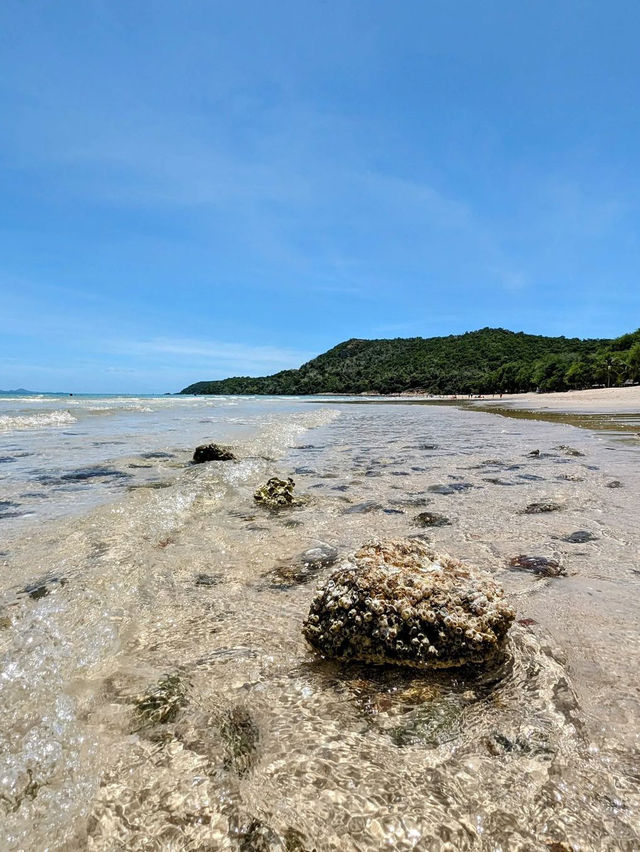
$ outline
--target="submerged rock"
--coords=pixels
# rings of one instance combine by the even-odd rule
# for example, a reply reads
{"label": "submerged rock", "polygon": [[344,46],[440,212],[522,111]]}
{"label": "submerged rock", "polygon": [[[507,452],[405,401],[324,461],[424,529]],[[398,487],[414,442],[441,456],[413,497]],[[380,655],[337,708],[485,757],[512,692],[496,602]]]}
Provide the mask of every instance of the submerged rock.
{"label": "submerged rock", "polygon": [[578,530],[563,537],[562,540],[569,543],[576,543],[581,544],[597,540],[597,537],[590,532],[585,530]]}
{"label": "submerged rock", "polygon": [[147,725],[166,724],[175,720],[179,711],[186,704],[186,688],[180,676],[175,673],[165,676],[147,691],[136,699],[135,706],[135,715],[141,727]]}
{"label": "submerged rock", "polygon": [[568,455],[575,457],[583,457],[585,454],[579,450],[569,446],[565,445],[561,445],[554,447],[554,449],[562,452]]}
{"label": "submerged rock", "polygon": [[419,524],[426,527],[439,527],[451,524],[451,521],[444,515],[432,512],[425,511],[417,515],[414,520]]}
{"label": "submerged rock", "polygon": [[456,695],[440,695],[430,701],[426,702],[409,712],[387,731],[393,743],[400,748],[408,746],[418,746],[433,748],[454,740],[459,736],[462,725],[462,720],[464,705]]}
{"label": "submerged rock", "polygon": [[10,510],[18,508],[20,504],[14,501],[8,500],[2,500],[0,503],[0,517],[16,517],[21,514]]}
{"label": "submerged rock", "polygon": [[196,576],[195,581],[195,585],[200,586],[207,587],[211,587],[219,584],[222,582],[223,578],[222,574],[213,574],[201,573]]}
{"label": "submerged rock", "polygon": [[560,504],[550,501],[542,501],[540,502],[535,502],[527,505],[523,512],[525,514],[536,514],[553,512],[562,510],[564,507]]}
{"label": "submerged rock", "polygon": [[52,576],[43,578],[25,586],[21,591],[23,594],[27,594],[32,600],[38,600],[49,595],[56,587],[63,587],[67,584],[67,579],[63,577]]}
{"label": "submerged rock", "polygon": [[381,504],[371,500],[351,506],[344,510],[344,514],[354,514],[367,513],[380,510],[383,508]]}
{"label": "submerged rock", "polygon": [[316,573],[324,568],[334,564],[338,558],[338,549],[328,544],[321,544],[303,552],[293,559],[279,565],[270,573],[274,584],[284,588],[308,582]]}
{"label": "submerged rock", "polygon": [[427,488],[428,492],[444,495],[448,495],[466,491],[474,487],[472,483],[466,482],[456,482],[452,483],[432,485]]}
{"label": "submerged rock", "polygon": [[556,560],[541,556],[536,556],[520,555],[512,558],[509,562],[510,568],[520,569],[531,572],[540,576],[551,577],[561,576],[566,574],[564,567]]}
{"label": "submerged rock", "polygon": [[197,446],[193,455],[193,463],[197,464],[212,461],[226,461],[235,460],[235,455],[229,448],[213,443],[209,444]]}
{"label": "submerged rock", "polygon": [[495,756],[499,756],[505,753],[513,753],[517,755],[550,756],[555,752],[545,732],[538,730],[534,730],[509,736],[497,731],[492,731],[485,740],[489,752]]}
{"label": "submerged rock", "polygon": [[400,665],[421,668],[442,668],[483,662],[496,655],[515,616],[514,611],[503,600],[503,591],[489,574],[462,563],[446,554],[439,554],[418,538],[398,540],[377,541],[367,544],[341,565],[317,592],[303,627],[303,633],[308,642],[324,654],[341,660]]}
{"label": "submerged rock", "polygon": [[246,775],[253,767],[257,758],[257,748],[260,736],[259,730],[247,708],[242,706],[235,706],[228,711],[221,725],[221,734],[225,747],[225,754],[224,765],[226,769],[232,770],[241,776]]}
{"label": "submerged rock", "polygon": [[290,505],[294,502],[293,491],[295,484],[293,479],[289,477],[286,481],[280,479],[276,477],[271,477],[266,484],[257,489],[254,494],[255,501],[271,508],[278,508]]}
{"label": "submerged rock", "polygon": [[298,563],[309,570],[318,570],[333,564],[337,561],[338,555],[338,549],[332,546],[324,543],[308,549],[300,554],[297,559]]}

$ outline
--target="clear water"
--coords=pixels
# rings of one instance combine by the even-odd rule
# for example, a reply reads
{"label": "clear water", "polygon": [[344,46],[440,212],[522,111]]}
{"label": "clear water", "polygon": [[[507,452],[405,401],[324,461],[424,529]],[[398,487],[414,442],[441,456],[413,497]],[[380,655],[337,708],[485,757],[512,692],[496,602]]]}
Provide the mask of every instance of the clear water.
{"label": "clear water", "polygon": [[[632,442],[564,425],[514,420],[451,407],[200,398],[74,399],[73,404],[50,399],[2,401],[1,416],[19,418],[0,435],[2,487],[10,496],[1,519],[2,591],[0,606],[0,803],[4,849],[453,850],[639,849],[639,641],[640,533],[637,525],[640,451]],[[496,573],[519,612],[503,664],[488,671],[429,674],[333,664],[315,658],[299,632],[315,587],[332,569],[291,576],[291,562],[306,548],[329,543],[345,555],[373,536],[402,536],[425,531],[437,547]],[[292,475],[308,504],[274,514],[253,504],[253,489],[273,474]],[[168,682],[176,690],[177,711],[159,724],[139,714],[140,696],[162,692]],[[234,444],[239,462],[189,466],[193,446],[209,439]],[[509,559],[523,553],[561,560],[567,576],[546,578],[508,568]],[[414,519],[425,507],[449,516],[452,525],[424,531]],[[528,503],[554,501],[559,511],[523,515]],[[125,474],[67,478],[94,466]],[[594,537],[583,544],[563,540],[578,529]],[[52,412],[69,412],[75,421],[53,422]],[[571,455],[559,445],[570,445],[584,455]]]}

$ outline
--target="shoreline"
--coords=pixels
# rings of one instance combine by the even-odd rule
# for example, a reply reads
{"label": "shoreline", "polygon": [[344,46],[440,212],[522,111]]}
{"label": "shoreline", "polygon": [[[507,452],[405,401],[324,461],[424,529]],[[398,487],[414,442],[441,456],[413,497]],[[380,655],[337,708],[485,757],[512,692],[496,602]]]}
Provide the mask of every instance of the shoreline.
{"label": "shoreline", "polygon": [[468,400],[464,407],[517,419],[562,423],[592,430],[623,433],[634,439],[640,439],[640,386],[625,388],[593,389],[582,391],[570,391],[542,394],[529,393],[512,395],[482,400]]}
{"label": "shoreline", "polygon": [[[541,412],[545,411],[568,414],[574,413],[595,414],[636,414],[640,417],[640,384],[626,387],[599,388],[541,393],[530,392],[511,394],[489,394],[481,396],[473,396],[454,394],[437,396],[407,392],[385,395],[362,395],[363,399],[385,401],[395,399],[404,401],[429,402],[436,404],[445,402],[470,404],[476,407],[500,407]],[[317,396],[340,396],[331,394]]]}
{"label": "shoreline", "polygon": [[625,387],[565,391],[550,393],[534,393],[506,394],[501,398],[494,395],[483,399],[471,399],[471,403],[476,405],[506,407],[518,410],[572,414],[619,414],[640,415],[640,385]]}
{"label": "shoreline", "polygon": [[343,396],[337,394],[313,395],[303,398],[310,402],[334,401],[343,404],[363,405],[389,404],[424,405],[455,407],[467,411],[478,411],[516,419],[542,421],[570,425],[585,429],[623,433],[633,438],[640,437],[640,385],[623,388],[603,388],[580,391],[569,391],[541,394],[532,393],[496,395],[474,398],[455,396],[434,397],[411,394]]}

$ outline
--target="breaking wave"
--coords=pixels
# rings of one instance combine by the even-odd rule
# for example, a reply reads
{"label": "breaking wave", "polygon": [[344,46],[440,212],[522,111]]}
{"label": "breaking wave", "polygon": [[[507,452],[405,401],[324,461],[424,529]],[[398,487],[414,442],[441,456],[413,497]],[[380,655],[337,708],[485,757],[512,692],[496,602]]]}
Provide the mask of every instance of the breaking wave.
{"label": "breaking wave", "polygon": [[55,410],[54,411],[25,415],[0,415],[0,432],[18,431],[25,430],[65,426],[77,422],[77,418],[72,415],[68,410]]}

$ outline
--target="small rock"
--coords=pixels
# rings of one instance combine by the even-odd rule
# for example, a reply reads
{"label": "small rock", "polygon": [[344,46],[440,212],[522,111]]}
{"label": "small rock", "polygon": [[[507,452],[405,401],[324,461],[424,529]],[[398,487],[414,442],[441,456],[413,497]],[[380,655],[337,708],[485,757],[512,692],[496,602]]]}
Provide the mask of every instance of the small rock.
{"label": "small rock", "polygon": [[317,572],[335,563],[338,558],[338,549],[328,544],[322,544],[303,552],[293,559],[279,565],[267,575],[272,578],[272,584],[281,588],[287,588],[305,583],[312,579]]}
{"label": "small rock", "polygon": [[421,540],[413,539],[375,541],[363,547],[337,569],[317,592],[303,627],[303,634],[309,643],[326,656],[342,660],[416,667],[421,669],[442,668],[484,662],[498,653],[516,613],[503,600],[503,591],[489,574],[464,564],[446,554],[437,553]]}
{"label": "small rock", "polygon": [[456,739],[462,729],[463,705],[455,696],[451,695],[436,698],[419,706],[414,710],[405,714],[400,724],[396,724],[388,730],[392,742],[400,748],[408,746],[420,746],[430,748],[434,748]]}
{"label": "small rock", "polygon": [[533,731],[513,736],[509,736],[494,730],[487,738],[486,742],[488,749],[492,754],[497,755],[506,752],[513,752],[517,754],[542,756],[553,754],[553,749],[544,733],[540,731]]}
{"label": "small rock", "polygon": [[440,527],[450,525],[451,521],[445,515],[425,511],[417,515],[414,520],[419,524],[426,527]]}
{"label": "small rock", "polygon": [[355,505],[354,505],[344,510],[344,514],[351,514],[368,513],[374,511],[380,510],[384,507],[374,501],[366,501]]}
{"label": "small rock", "polygon": [[208,587],[214,586],[219,584],[222,580],[222,574],[210,574],[202,573],[198,574],[195,580],[195,585],[199,586]]}
{"label": "small rock", "polygon": [[338,549],[328,544],[323,544],[309,549],[300,554],[297,559],[298,563],[311,570],[317,570],[321,568],[327,567],[335,563],[338,557]]}
{"label": "small rock", "polygon": [[579,530],[563,537],[562,540],[569,543],[574,543],[581,544],[597,540],[597,536],[593,535],[591,532],[583,530]]}
{"label": "small rock", "polygon": [[178,673],[165,676],[147,691],[135,700],[135,714],[141,726],[147,725],[166,724],[175,720],[181,707],[186,703],[186,689]]}
{"label": "small rock", "polygon": [[196,448],[193,455],[193,463],[197,464],[212,461],[226,461],[235,460],[235,455],[229,448],[213,443],[209,444],[201,445]]}
{"label": "small rock", "polygon": [[397,505],[411,507],[415,507],[427,505],[431,501],[420,495],[412,495],[410,494],[403,498],[390,499],[390,503]]}
{"label": "small rock", "polygon": [[444,484],[439,484],[430,486],[427,488],[428,492],[444,495],[454,494],[459,492],[463,492],[474,487],[472,483],[464,482],[454,482],[456,483]]}
{"label": "small rock", "polygon": [[520,555],[509,560],[509,567],[530,571],[536,575],[548,577],[555,577],[565,575],[566,572],[564,568],[558,561],[541,556],[534,556]]}
{"label": "small rock", "polygon": [[224,765],[226,769],[235,771],[240,777],[246,775],[256,762],[257,756],[257,748],[259,740],[259,730],[250,713],[244,706],[237,706],[229,710],[224,719],[221,726],[221,735],[225,744],[225,754]]}
{"label": "small rock", "polygon": [[606,483],[604,487],[611,488],[619,488],[623,487],[622,482],[618,480],[613,480]]}
{"label": "small rock", "polygon": [[536,449],[531,451],[527,454],[528,456],[529,457],[536,457],[540,456],[540,450],[538,449]]}
{"label": "small rock", "polygon": [[562,510],[564,507],[560,504],[549,501],[542,501],[540,502],[534,502],[528,505],[523,512],[525,514],[532,514],[547,513]]}
{"label": "small rock", "polygon": [[51,593],[56,586],[62,587],[66,585],[67,579],[63,577],[47,577],[26,586],[22,589],[23,593],[28,595],[32,600],[37,600],[47,596]]}
{"label": "small rock", "polygon": [[582,457],[586,454],[572,447],[565,445],[560,445],[555,447],[553,449],[563,452],[567,455],[575,457]]}
{"label": "small rock", "polygon": [[271,477],[266,484],[257,489],[254,494],[255,501],[271,508],[278,508],[288,506],[294,503],[293,490],[295,486],[293,479],[289,477],[286,481],[280,479],[276,477]]}
{"label": "small rock", "polygon": [[[61,482],[82,482],[97,479],[124,479],[131,478],[131,474],[109,467],[98,465],[78,469],[62,475],[59,478]],[[43,482],[49,481],[51,484],[55,484],[55,479],[53,482],[45,475],[37,478]]]}

